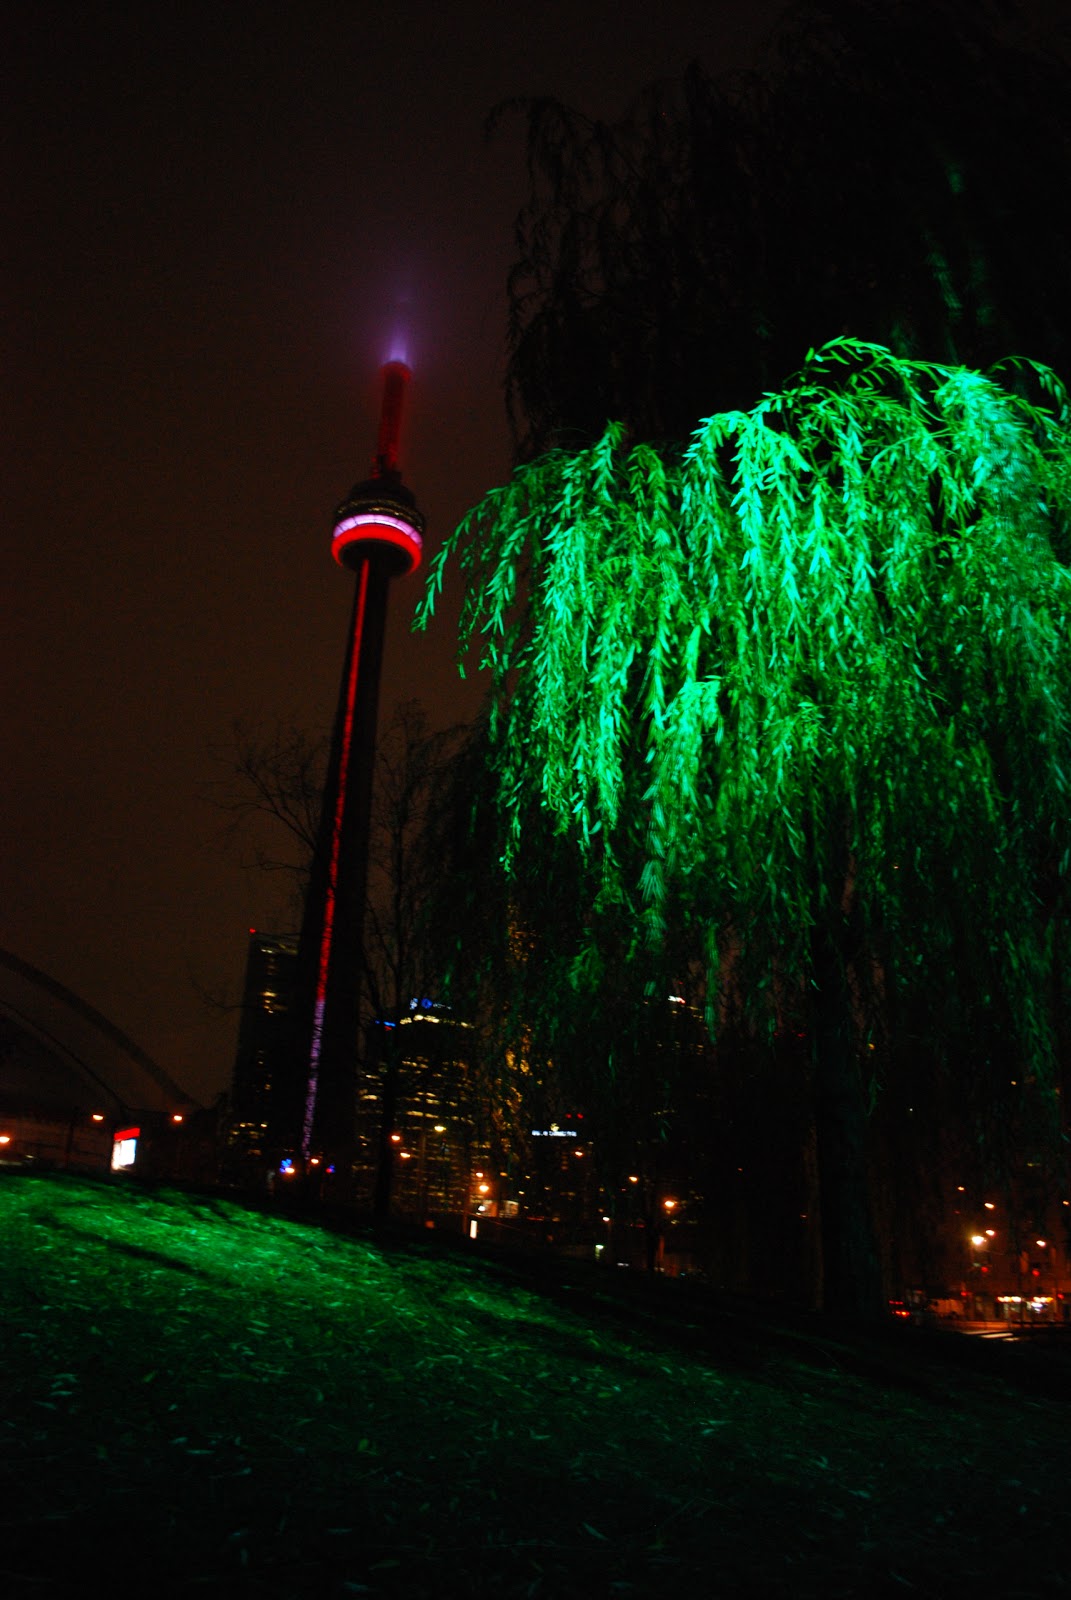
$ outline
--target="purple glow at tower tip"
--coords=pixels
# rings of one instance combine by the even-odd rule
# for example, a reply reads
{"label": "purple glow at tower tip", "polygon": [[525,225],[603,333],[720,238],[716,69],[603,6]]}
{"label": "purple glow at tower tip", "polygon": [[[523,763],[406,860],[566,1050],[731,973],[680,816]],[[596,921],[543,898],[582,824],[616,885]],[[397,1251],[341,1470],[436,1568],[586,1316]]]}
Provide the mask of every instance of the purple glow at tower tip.
{"label": "purple glow at tower tip", "polygon": [[407,330],[399,326],[395,329],[387,343],[386,363],[397,362],[403,363],[407,368],[411,366],[410,345],[410,340]]}

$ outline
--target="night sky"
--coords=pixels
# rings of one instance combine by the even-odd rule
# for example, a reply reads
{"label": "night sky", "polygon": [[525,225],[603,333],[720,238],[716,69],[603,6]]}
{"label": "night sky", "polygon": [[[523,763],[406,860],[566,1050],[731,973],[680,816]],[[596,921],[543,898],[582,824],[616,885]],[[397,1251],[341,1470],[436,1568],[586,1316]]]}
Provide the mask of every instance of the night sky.
{"label": "night sky", "polygon": [[[3,278],[5,439],[2,650],[5,715],[0,945],[47,971],[123,1028],[194,1096],[209,1100],[229,1081],[238,1013],[206,1004],[205,994],[238,999],[248,927],[279,928],[286,885],[243,865],[254,849],[222,838],[223,820],[207,798],[224,772],[234,724],[324,729],[333,715],[352,585],[328,555],[332,508],[369,469],[378,401],[376,372],[398,323],[405,327],[414,378],[402,467],[429,520],[429,550],[510,466],[501,386],[511,228],[525,185],[519,122],[488,145],[483,119],[504,98],[549,93],[613,118],[644,83],[700,60],[711,71],[748,60],[781,7],[776,1],[681,3],[425,3],[151,5],[123,17],[118,6],[36,4],[12,9],[5,46],[8,245]],[[419,581],[395,587],[384,673],[383,720],[396,702],[419,696],[437,724],[469,714],[477,701],[455,672],[449,604],[431,637],[408,633]]]}

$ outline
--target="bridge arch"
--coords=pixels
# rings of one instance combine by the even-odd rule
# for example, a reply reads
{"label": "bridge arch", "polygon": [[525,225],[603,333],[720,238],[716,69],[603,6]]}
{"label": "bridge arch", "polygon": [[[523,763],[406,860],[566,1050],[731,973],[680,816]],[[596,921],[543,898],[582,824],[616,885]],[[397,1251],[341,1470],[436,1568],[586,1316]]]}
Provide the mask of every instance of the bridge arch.
{"label": "bridge arch", "polygon": [[0,1146],[0,1158],[26,1156],[62,1164],[95,1167],[109,1164],[113,1135],[127,1125],[153,1129],[187,1120],[201,1108],[149,1055],[99,1011],[52,977],[10,952],[0,949]]}

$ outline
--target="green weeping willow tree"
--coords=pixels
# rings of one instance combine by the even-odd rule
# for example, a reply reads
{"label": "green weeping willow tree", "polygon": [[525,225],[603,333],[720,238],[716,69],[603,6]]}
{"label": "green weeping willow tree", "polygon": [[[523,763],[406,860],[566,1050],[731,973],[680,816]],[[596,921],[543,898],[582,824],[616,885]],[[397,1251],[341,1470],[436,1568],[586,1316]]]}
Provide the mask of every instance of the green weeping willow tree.
{"label": "green weeping willow tree", "polygon": [[636,966],[684,927],[703,953],[713,1032],[729,981],[771,1014],[787,1005],[803,1017],[812,1052],[825,1305],[859,1313],[876,1311],[881,1293],[869,1203],[866,1143],[873,1038],[899,1011],[947,1019],[973,1040],[972,1070],[1031,1083],[1043,1101],[1055,1086],[1053,999],[1071,843],[1071,407],[1049,371],[1021,362],[991,374],[897,358],[883,348],[841,339],[812,354],[799,378],[752,409],[706,418],[685,448],[630,447],[618,425],[580,454],[551,453],[521,468],[470,513],[439,555],[417,623],[427,626],[447,561],[459,561],[467,587],[459,634],[463,651],[478,637],[493,686],[491,745],[507,875],[526,872],[525,821],[537,813],[578,850],[586,870],[555,887],[564,905],[582,884],[592,914],[574,916],[573,982],[595,988],[608,955],[598,944],[606,910],[633,928]]}

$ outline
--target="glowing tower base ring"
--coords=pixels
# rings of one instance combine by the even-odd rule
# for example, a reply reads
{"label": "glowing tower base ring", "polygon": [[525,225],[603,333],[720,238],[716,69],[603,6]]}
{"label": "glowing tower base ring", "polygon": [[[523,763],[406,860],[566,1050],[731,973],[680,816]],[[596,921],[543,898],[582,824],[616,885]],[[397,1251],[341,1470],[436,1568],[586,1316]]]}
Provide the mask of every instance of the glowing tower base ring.
{"label": "glowing tower base ring", "polygon": [[391,500],[389,509],[363,505],[354,511],[352,499],[339,508],[332,538],[332,553],[339,564],[353,570],[369,545],[399,552],[399,575],[408,575],[417,569],[421,561],[423,521],[413,508],[403,517],[397,504]]}

